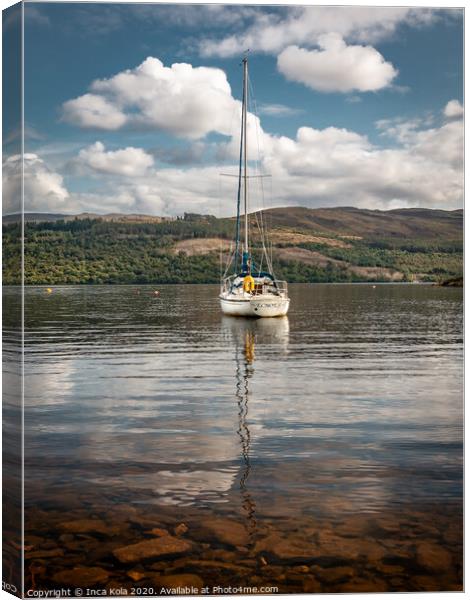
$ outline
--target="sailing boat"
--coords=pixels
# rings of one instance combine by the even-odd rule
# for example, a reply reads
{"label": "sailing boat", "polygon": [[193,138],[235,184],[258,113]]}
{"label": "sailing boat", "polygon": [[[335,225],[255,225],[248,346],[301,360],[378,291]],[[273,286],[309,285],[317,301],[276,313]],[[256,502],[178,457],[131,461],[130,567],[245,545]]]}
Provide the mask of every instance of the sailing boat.
{"label": "sailing boat", "polygon": [[[247,116],[248,94],[248,60],[246,56],[243,60],[243,95],[241,121],[240,155],[239,166],[235,250],[228,264],[221,282],[220,301],[222,312],[227,315],[249,317],[277,317],[286,315],[289,309],[290,299],[288,295],[287,283],[276,279],[273,273],[272,265],[263,239],[262,248],[262,256],[259,269],[257,267],[250,252],[249,239],[248,198],[247,147]],[[244,240],[241,246],[240,241],[240,202],[243,191],[244,211],[243,217],[244,225]],[[265,260],[268,269],[263,271],[260,267]],[[227,275],[233,265],[233,271],[232,275]]]}

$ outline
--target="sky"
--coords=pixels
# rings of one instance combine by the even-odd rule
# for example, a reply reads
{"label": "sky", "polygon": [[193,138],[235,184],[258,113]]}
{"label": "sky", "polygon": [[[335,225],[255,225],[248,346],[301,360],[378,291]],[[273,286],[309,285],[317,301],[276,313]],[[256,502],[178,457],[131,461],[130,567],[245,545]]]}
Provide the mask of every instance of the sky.
{"label": "sky", "polygon": [[[310,207],[352,206],[384,210],[416,206],[453,210],[463,206],[463,10],[455,9],[291,6],[76,3],[25,3],[25,132],[24,181],[26,211],[74,214],[87,211],[99,213],[116,212],[176,216],[188,211],[222,216],[236,213],[236,178],[222,175],[237,173],[242,85],[241,59],[248,48],[250,83],[248,139],[250,173],[270,176],[250,179],[250,209],[295,205]],[[20,165],[15,128],[6,126],[3,152],[4,210],[11,213],[18,198]],[[4,19],[4,35],[10,25]]]}

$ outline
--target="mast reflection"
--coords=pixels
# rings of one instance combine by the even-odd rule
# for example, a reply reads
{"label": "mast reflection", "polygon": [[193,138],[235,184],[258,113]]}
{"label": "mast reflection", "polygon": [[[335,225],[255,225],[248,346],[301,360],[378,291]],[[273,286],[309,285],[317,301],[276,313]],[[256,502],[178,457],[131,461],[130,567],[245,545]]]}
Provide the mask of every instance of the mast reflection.
{"label": "mast reflection", "polygon": [[229,329],[235,342],[236,384],[235,394],[238,406],[238,427],[237,432],[240,442],[241,450],[242,470],[239,483],[242,508],[246,516],[246,525],[250,538],[250,544],[254,543],[254,539],[257,532],[256,503],[249,488],[249,480],[253,470],[251,459],[252,441],[249,425],[249,401],[251,397],[250,382],[255,372],[254,366],[256,345],[269,351],[269,356],[274,351],[275,358],[279,359],[281,355],[287,353],[289,329],[289,322],[287,317],[267,319],[248,319],[224,317],[223,322],[223,327]]}
{"label": "mast reflection", "polygon": [[240,480],[240,490],[242,501],[242,507],[246,514],[247,518],[247,527],[251,543],[257,527],[255,512],[256,504],[251,494],[248,489],[247,484],[251,471],[251,460],[250,456],[251,446],[251,438],[247,420],[248,418],[249,380],[253,375],[254,371],[252,363],[255,357],[255,336],[253,331],[246,329],[244,333],[244,343],[242,349],[237,342],[236,349],[236,395],[239,409],[238,414],[238,428],[237,433],[240,439],[243,464],[243,469]]}

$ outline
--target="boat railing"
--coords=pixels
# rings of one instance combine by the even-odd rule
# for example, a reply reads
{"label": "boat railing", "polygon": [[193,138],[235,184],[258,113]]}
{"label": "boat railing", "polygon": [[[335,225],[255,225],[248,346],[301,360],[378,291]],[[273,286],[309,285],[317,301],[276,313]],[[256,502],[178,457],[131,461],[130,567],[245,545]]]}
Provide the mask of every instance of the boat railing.
{"label": "boat railing", "polygon": [[[259,295],[269,293],[275,294],[286,298],[288,294],[288,285],[286,281],[280,280],[272,280],[267,283],[259,283],[255,284],[255,288],[252,293],[254,295]],[[237,277],[233,275],[228,277],[227,277],[222,281],[221,292],[226,293],[232,292],[234,288],[234,282]],[[237,287],[243,287],[241,282]]]}
{"label": "boat railing", "polygon": [[233,283],[236,277],[236,276],[231,275],[233,276],[226,277],[222,282],[221,291],[223,293],[227,293],[231,291],[233,287]]}
{"label": "boat railing", "polygon": [[274,284],[279,294],[284,297],[287,297],[288,293],[288,285],[286,281],[282,280],[276,280],[275,279]]}
{"label": "boat railing", "polygon": [[267,283],[260,285],[255,285],[254,295],[270,294],[274,294],[283,297],[287,297],[287,282],[279,280],[274,280]]}

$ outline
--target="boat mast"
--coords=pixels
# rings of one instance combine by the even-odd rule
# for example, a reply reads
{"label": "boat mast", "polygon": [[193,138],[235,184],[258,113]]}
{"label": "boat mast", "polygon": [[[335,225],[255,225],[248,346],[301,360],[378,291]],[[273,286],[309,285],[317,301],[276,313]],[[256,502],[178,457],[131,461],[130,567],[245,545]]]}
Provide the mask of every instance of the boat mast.
{"label": "boat mast", "polygon": [[244,195],[244,230],[245,235],[244,246],[244,252],[249,253],[248,238],[248,217],[247,194],[247,113],[248,91],[248,59],[245,55],[243,59],[244,74],[243,72],[243,98],[242,111],[243,131],[244,135],[243,140],[243,152],[244,156],[243,163],[243,173]]}

